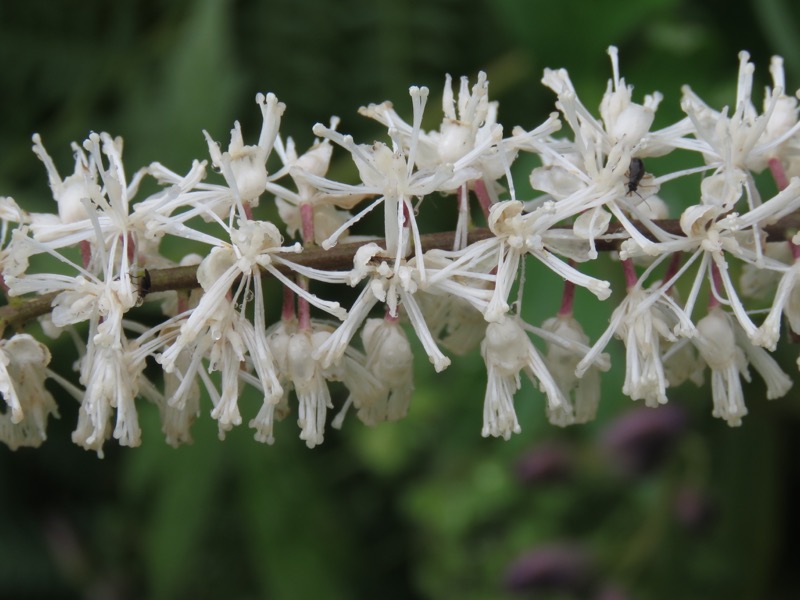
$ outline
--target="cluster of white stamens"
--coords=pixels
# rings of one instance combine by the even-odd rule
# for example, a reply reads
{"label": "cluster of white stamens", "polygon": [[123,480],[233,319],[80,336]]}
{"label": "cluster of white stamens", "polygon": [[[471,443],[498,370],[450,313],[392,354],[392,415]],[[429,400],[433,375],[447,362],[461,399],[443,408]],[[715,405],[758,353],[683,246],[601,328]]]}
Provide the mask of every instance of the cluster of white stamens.
{"label": "cluster of white stamens", "polygon": [[[43,381],[51,377],[81,404],[73,441],[100,454],[109,436],[130,447],[141,443],[136,398],[157,404],[168,444],[191,441],[190,425],[208,407],[222,437],[250,411],[256,440],[272,443],[275,422],[296,411],[300,436],[310,448],[322,442],[335,398],[328,382],[342,382],[349,391],[331,425],[340,427],[350,407],[367,426],[404,417],[414,395],[412,345],[402,324],[407,320],[437,373],[452,363],[445,351],[462,353],[479,346],[488,374],[482,435],[506,438],[521,430],[514,404],[523,372],[544,395],[547,418],[561,426],[593,419],[600,396],[599,373],[611,367],[605,348],[616,336],[626,347],[623,393],[652,407],[668,402],[668,389],[711,370],[713,414],[736,426],[747,411],[741,384],[752,366],[766,382],[768,399],[785,395],[792,383],[768,352],[776,349],[782,317],[800,335],[800,238],[768,244],[765,230],[800,210],[800,124],[796,98],[786,93],[782,60],[774,57],[762,113],[752,105],[753,63],[741,52],[736,106],[716,111],[685,86],[681,106],[687,116],[676,124],[650,131],[662,96],[655,92],[638,105],[620,72],[616,47],[610,49],[612,76],[596,117],[581,102],[566,70],[546,70],[542,82],[557,95],[556,112],[537,128],[503,130],[483,72],[472,86],[462,77],[457,96],[447,75],[443,97],[443,119],[437,131],[421,129],[429,90],[411,87],[412,119],[407,123],[387,101],[359,111],[387,127],[389,142],[359,143],[337,130],[339,119],[312,127],[319,139],[303,154],[278,134],[285,107],[273,94],[256,96],[264,120],[257,144],[247,146],[237,121],[226,152],[205,132],[211,164],[224,181],[206,183],[208,160],[196,161],[184,176],[156,162],[128,179],[122,164],[122,140],[94,133],[81,145],[73,144],[75,171],[63,180],[37,134],[33,137],[35,155],[44,162],[56,207],[54,214],[27,213],[10,198],[0,198],[2,279],[8,296],[51,294],[51,312],[40,319],[49,337],[68,332],[79,348],[78,385],[50,369],[48,348],[25,332],[0,340],[0,391],[8,408],[0,414],[0,439],[12,447],[41,444],[56,406]],[[574,314],[572,297],[578,287],[603,300],[612,296],[612,283],[586,274],[582,266],[610,246],[617,250],[624,293],[604,334],[592,344]],[[522,320],[525,286],[521,278],[530,257],[565,281],[561,309],[537,327]],[[676,178],[702,174],[697,195],[667,227],[668,206],[657,194]],[[425,211],[454,200],[452,235],[446,247],[425,248]],[[196,264],[197,291],[161,285],[166,292],[149,294],[152,274],[168,275],[178,265]],[[321,268],[303,258],[309,251],[321,256],[343,242],[364,242],[352,255],[352,268]],[[510,173],[519,153],[534,153],[541,163],[528,176],[537,197],[519,198]],[[350,154],[360,177],[357,183],[341,183],[325,176],[338,147]],[[284,288],[279,321],[269,324],[261,276],[275,277]],[[318,282],[361,288],[349,310],[318,294]],[[129,318],[142,301],[161,302],[167,320],[150,329]],[[695,153],[698,167],[658,175],[658,157],[674,152]],[[204,256],[165,257],[158,252],[164,237],[207,247]],[[755,323],[738,290],[762,296],[776,290],[767,318]],[[239,406],[242,386],[252,386],[264,396],[260,407]],[[373,210],[383,210],[382,231],[363,231],[360,221]],[[476,198],[488,227],[476,240],[470,198]],[[281,225],[258,218],[257,209],[274,198]],[[162,190],[134,203],[141,181],[150,176]],[[754,174],[769,168],[776,190],[757,188]],[[144,375],[147,359],[163,368],[161,385]],[[60,262],[61,270],[30,265],[35,254]],[[700,297],[709,297],[707,314],[693,321]],[[3,308],[3,326],[12,323],[17,304]],[[743,263],[743,283],[738,285],[730,267]],[[284,245],[284,235],[300,240]]]}

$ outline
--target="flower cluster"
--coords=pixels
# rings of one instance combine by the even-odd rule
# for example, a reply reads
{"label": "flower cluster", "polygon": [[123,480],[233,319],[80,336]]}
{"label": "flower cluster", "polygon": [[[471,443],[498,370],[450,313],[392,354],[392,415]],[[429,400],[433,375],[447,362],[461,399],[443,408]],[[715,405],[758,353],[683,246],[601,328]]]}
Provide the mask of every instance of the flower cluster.
{"label": "flower cluster", "polygon": [[[488,371],[482,435],[507,438],[521,429],[514,405],[523,373],[543,394],[547,418],[562,426],[592,419],[600,397],[600,374],[611,367],[606,347],[614,336],[625,344],[625,395],[653,407],[668,402],[667,389],[710,372],[714,414],[737,426],[746,412],[741,379],[750,380],[750,366],[765,379],[768,399],[783,396],[793,383],[772,358],[784,314],[792,330],[800,334],[800,238],[769,242],[766,231],[800,209],[800,127],[796,97],[786,93],[782,61],[775,57],[762,112],[752,104],[753,63],[741,52],[735,106],[715,111],[686,86],[681,103],[685,118],[667,128],[652,129],[662,96],[656,92],[635,103],[632,88],[620,75],[617,50],[611,47],[612,75],[596,116],[583,103],[565,70],[546,70],[542,82],[555,94],[557,111],[532,130],[502,127],[483,72],[474,84],[462,77],[456,93],[449,75],[444,84],[442,121],[436,130],[422,130],[429,89],[411,87],[411,120],[404,120],[388,101],[359,110],[387,128],[386,140],[362,144],[338,130],[338,119],[312,127],[317,141],[304,153],[279,132],[285,107],[273,94],[255,96],[264,121],[256,143],[248,146],[237,121],[226,151],[205,131],[209,156],[181,174],[155,162],[129,177],[123,165],[123,140],[93,132],[82,145],[73,144],[75,171],[63,178],[37,135],[32,150],[45,166],[56,209],[52,215],[26,212],[11,198],[0,199],[2,277],[10,305],[2,309],[3,328],[19,330],[21,306],[45,299],[40,322],[46,336],[69,335],[78,349],[77,382],[50,369],[48,347],[24,332],[0,340],[0,389],[7,408],[0,416],[0,439],[12,447],[41,444],[57,407],[44,382],[50,377],[81,404],[73,441],[100,454],[109,436],[130,447],[141,443],[137,404],[140,398],[158,405],[167,442],[174,446],[191,440],[190,428],[208,400],[221,437],[249,412],[256,440],[272,443],[275,422],[295,413],[302,438],[310,448],[322,442],[334,400],[340,405],[330,424],[340,427],[350,407],[367,426],[404,417],[414,394],[411,331],[437,372],[450,366],[450,356],[479,348]],[[604,334],[592,343],[572,310],[575,288],[585,288],[602,302],[613,296],[611,283],[588,274],[584,266],[612,247],[624,291]],[[533,260],[565,282],[561,307],[537,325],[524,321],[525,269]],[[674,179],[695,176],[700,183],[698,196],[676,215],[657,194]],[[511,173],[521,153],[535,154],[540,164],[528,175],[535,197],[518,198]],[[426,233],[425,213],[451,205],[454,222],[446,242]],[[358,182],[342,183],[326,176],[334,153],[348,153],[358,172]],[[675,152],[695,157],[695,167],[658,174],[659,158]],[[767,318],[755,323],[742,297],[774,294]],[[141,303],[160,303],[165,318],[154,327],[135,320]],[[328,296],[332,285],[359,288],[349,307]],[[262,276],[274,277],[284,289],[280,299],[266,298]],[[261,407],[239,406],[245,385],[260,393]],[[382,230],[367,231],[361,220],[370,212],[382,213]],[[754,175],[769,168],[775,192],[758,187]],[[166,239],[192,253],[167,257],[160,249]],[[159,185],[157,193],[135,200],[145,178]],[[195,268],[192,290],[170,276]],[[349,391],[341,404],[328,386],[338,381]],[[216,183],[207,181],[208,166],[222,175]],[[707,296],[707,313],[698,317],[698,302]],[[738,286],[730,269],[743,271]]]}

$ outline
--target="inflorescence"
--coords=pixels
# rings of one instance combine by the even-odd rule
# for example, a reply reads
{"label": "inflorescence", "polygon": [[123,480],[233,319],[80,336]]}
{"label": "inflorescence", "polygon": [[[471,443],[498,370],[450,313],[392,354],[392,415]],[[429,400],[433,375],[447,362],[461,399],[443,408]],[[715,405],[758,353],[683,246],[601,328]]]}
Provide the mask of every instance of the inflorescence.
{"label": "inflorescence", "polygon": [[[295,411],[302,438],[310,448],[322,442],[332,403],[328,382],[341,381],[350,393],[330,423],[338,428],[351,408],[367,426],[405,416],[414,390],[408,323],[437,372],[448,368],[450,356],[479,347],[488,373],[482,435],[507,438],[521,430],[513,403],[524,373],[544,395],[547,417],[560,426],[592,420],[599,402],[601,373],[611,367],[606,345],[616,336],[625,346],[624,394],[651,407],[667,403],[667,389],[710,371],[714,414],[737,426],[746,412],[741,383],[751,367],[765,380],[768,399],[784,396],[793,383],[772,358],[784,314],[791,330],[800,334],[800,236],[784,226],[800,208],[800,140],[797,98],[786,94],[782,59],[773,57],[762,113],[752,105],[753,65],[744,51],[740,53],[736,105],[716,111],[685,86],[681,103],[685,118],[663,129],[651,130],[662,95],[656,92],[637,104],[619,71],[617,49],[609,48],[613,72],[596,117],[581,103],[566,70],[546,70],[542,82],[557,95],[556,112],[534,130],[514,128],[509,135],[497,121],[498,104],[489,100],[485,73],[471,87],[464,77],[455,95],[449,75],[444,85],[442,122],[437,131],[422,130],[428,88],[411,87],[412,122],[404,121],[388,102],[361,107],[360,113],[387,127],[388,141],[362,144],[337,130],[338,120],[312,127],[317,140],[304,154],[278,133],[285,106],[272,94],[255,96],[264,120],[257,144],[246,146],[238,121],[226,151],[205,132],[210,156],[180,174],[156,162],[128,177],[123,166],[121,139],[93,132],[82,145],[74,144],[75,172],[62,178],[38,135],[33,136],[33,152],[44,163],[58,213],[30,213],[8,197],[0,199],[2,281],[10,303],[0,311],[7,337],[0,342],[0,390],[8,407],[0,416],[0,439],[12,448],[40,445],[57,406],[44,381],[51,378],[81,404],[73,441],[100,454],[111,435],[123,445],[137,446],[142,438],[135,400],[140,397],[157,404],[167,442],[175,446],[191,440],[190,427],[201,412],[201,390],[205,388],[221,435],[242,422],[239,400],[243,385],[258,389],[264,400],[249,422],[258,441],[272,443],[275,422]],[[580,268],[613,246],[627,289],[604,334],[592,342],[572,313],[576,285],[606,301],[612,286]],[[533,259],[565,280],[561,310],[535,326],[522,319],[525,265]],[[21,329],[36,316],[46,337],[70,336],[78,348],[78,386],[51,370],[48,346]],[[698,198],[672,223],[659,187],[696,173],[701,182]],[[449,236],[425,236],[417,226],[430,204],[452,205],[456,221]],[[539,156],[529,182],[539,197],[518,199],[511,175],[512,164],[522,152]],[[361,181],[342,184],[325,176],[336,147],[350,154]],[[657,175],[647,171],[649,159],[672,153],[699,156],[695,167]],[[268,323],[262,276],[273,276],[284,288],[279,321]],[[319,282],[358,288],[357,298],[348,308],[319,295]],[[207,251],[173,260],[159,253],[164,238],[190,241]],[[141,302],[159,302],[166,318],[153,328],[130,318]],[[771,309],[758,324],[739,296],[772,297]],[[383,213],[383,230],[366,233],[359,221],[370,212]],[[769,169],[778,191],[766,197],[753,175]],[[277,222],[257,218],[261,198],[277,204]],[[144,178],[155,179],[161,190],[141,200],[133,200]],[[471,201],[477,201],[489,229],[475,227]],[[62,269],[41,268],[37,254],[58,260]],[[164,373],[156,384],[144,371],[156,362]],[[225,181],[206,182],[208,163]],[[729,267],[742,263],[741,281],[735,282]],[[702,317],[696,305],[707,294],[709,306]],[[266,166],[274,155],[282,165],[271,173]]]}

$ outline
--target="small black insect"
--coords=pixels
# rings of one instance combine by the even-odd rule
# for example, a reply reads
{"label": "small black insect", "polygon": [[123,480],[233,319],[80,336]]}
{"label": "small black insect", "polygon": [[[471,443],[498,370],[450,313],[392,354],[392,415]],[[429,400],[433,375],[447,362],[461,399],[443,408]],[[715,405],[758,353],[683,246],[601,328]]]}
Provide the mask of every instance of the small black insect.
{"label": "small black insect", "polygon": [[626,184],[627,187],[627,191],[626,195],[630,196],[633,192],[639,195],[637,191],[640,183],[645,174],[644,164],[642,159],[634,157],[631,160],[628,172],[627,174],[628,180]]}
{"label": "small black insect", "polygon": [[144,273],[139,278],[139,287],[138,289],[139,297],[143,300],[150,291],[151,285],[151,279],[149,271],[146,269],[144,269]]}

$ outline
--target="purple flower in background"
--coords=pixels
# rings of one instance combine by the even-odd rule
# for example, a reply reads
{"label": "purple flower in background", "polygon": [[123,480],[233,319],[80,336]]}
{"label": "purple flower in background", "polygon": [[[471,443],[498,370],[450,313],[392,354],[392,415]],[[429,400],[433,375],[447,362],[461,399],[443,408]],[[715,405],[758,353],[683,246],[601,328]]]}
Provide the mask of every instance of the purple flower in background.
{"label": "purple flower in background", "polygon": [[558,482],[567,480],[571,477],[573,469],[573,458],[570,448],[565,444],[557,442],[543,442],[533,447],[520,458],[515,467],[515,472],[519,481],[528,484],[544,484]]}
{"label": "purple flower in background", "polygon": [[600,590],[593,598],[595,600],[630,600],[630,596],[624,592],[621,588],[613,585],[605,585]]}
{"label": "purple flower in background", "polygon": [[602,435],[601,444],[619,469],[626,474],[636,476],[647,474],[657,468],[666,458],[676,442],[685,429],[687,420],[685,412],[674,404],[657,408],[641,408],[630,411],[609,424]]}
{"label": "purple flower in background", "polygon": [[535,591],[556,591],[579,592],[587,590],[592,578],[592,562],[585,549],[579,546],[566,544],[540,547],[521,556],[508,567],[504,579],[504,587],[509,591],[516,592]]}

